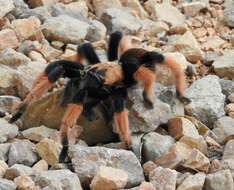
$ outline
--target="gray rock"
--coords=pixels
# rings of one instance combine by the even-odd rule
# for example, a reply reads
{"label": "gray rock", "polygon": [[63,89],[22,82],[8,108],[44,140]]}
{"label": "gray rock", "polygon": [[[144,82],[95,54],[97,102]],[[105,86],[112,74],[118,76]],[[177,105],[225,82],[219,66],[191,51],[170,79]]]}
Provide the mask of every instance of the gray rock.
{"label": "gray rock", "polygon": [[76,173],[80,177],[81,182],[84,186],[88,186],[95,175],[97,170],[101,166],[107,166],[125,170],[128,174],[128,179],[127,188],[133,187],[139,184],[144,180],[143,170],[139,162],[136,157],[133,153],[129,151],[123,150],[110,149],[102,147],[84,147],[76,145],[70,148],[69,152],[69,156],[71,160]]}
{"label": "gray rock", "polygon": [[13,0],[15,8],[14,8],[12,12],[11,10],[11,14],[12,14],[17,18],[23,13],[28,10],[29,10],[29,9],[28,5],[23,1],[25,0]]}
{"label": "gray rock", "polygon": [[142,140],[143,140],[143,158],[145,162],[148,161],[153,160],[157,158],[168,151],[169,149],[175,142],[173,138],[169,136],[163,135],[153,132],[151,132],[144,136]]}
{"label": "gray rock", "polygon": [[9,152],[9,158],[8,162],[9,166],[11,166],[15,164],[23,164],[27,166],[31,166],[39,160],[38,157],[37,153],[36,155],[35,145],[28,140],[16,140],[16,141],[12,143]]}
{"label": "gray rock", "polygon": [[222,93],[226,95],[227,97],[233,93],[234,93],[234,81],[230,80],[220,79],[219,81],[222,89]]}
{"label": "gray rock", "polygon": [[233,27],[234,27],[234,4],[231,5],[225,9],[223,13],[224,13],[224,19],[228,26]]}
{"label": "gray rock", "polygon": [[33,181],[37,184],[42,188],[50,190],[54,189],[55,190],[65,189],[74,190],[82,190],[79,179],[75,173],[73,173],[69,170],[52,170],[50,171],[44,171],[36,174],[32,176]]}
{"label": "gray rock", "polygon": [[229,140],[231,141],[228,141],[225,147],[223,154],[223,160],[228,159],[234,159],[234,140]]}
{"label": "gray rock", "polygon": [[14,110],[15,106],[19,105],[21,102],[20,98],[13,96],[0,96],[0,112],[4,113],[5,112],[10,112],[10,113]]}
{"label": "gray rock", "polygon": [[205,183],[205,190],[229,190],[233,189],[233,179],[230,170],[222,170],[215,173],[207,175]]}
{"label": "gray rock", "polygon": [[219,81],[219,78],[216,76],[209,75],[207,76],[202,78],[194,82],[186,91],[185,96],[189,98],[192,102],[185,107],[185,108],[188,114],[198,119],[209,126],[210,127],[212,127],[212,125],[216,120],[224,115],[224,107],[225,97],[222,93],[221,88]]}
{"label": "gray rock", "polygon": [[220,77],[226,77],[224,78],[234,79],[234,52],[232,51],[233,52],[228,52],[224,54],[224,55],[220,57],[215,60],[212,66],[214,67],[214,70],[216,74]]}
{"label": "gray rock", "polygon": [[0,18],[4,17],[4,16],[15,8],[13,0],[9,0],[5,1],[6,0],[0,0]]}
{"label": "gray rock", "polygon": [[[121,31],[125,33],[135,33],[141,28],[141,24],[139,20],[135,17],[127,10],[125,10],[117,8],[109,8],[104,11],[101,17],[101,22],[106,26],[109,33],[111,33],[115,31]],[[129,19],[126,19],[127,18]]]}
{"label": "gray rock", "polygon": [[200,190],[202,189],[204,184],[206,175],[203,173],[198,173],[194,175],[189,175],[182,183],[177,189],[178,190],[190,190],[188,189]]}
{"label": "gray rock", "polygon": [[15,183],[11,181],[6,179],[0,178],[0,190],[16,190],[17,187]]}
{"label": "gray rock", "polygon": [[10,143],[3,143],[5,144],[0,144],[0,160],[2,160],[7,161],[8,159],[8,155],[10,147]]}
{"label": "gray rock", "polygon": [[97,41],[105,39],[106,35],[106,33],[107,29],[106,29],[105,25],[104,25],[100,22],[96,20],[92,20],[91,22],[90,20],[90,26],[89,31],[87,37],[88,40],[91,41]]}
{"label": "gray rock", "polygon": [[226,116],[219,119],[214,123],[214,127],[213,132],[215,135],[216,139],[218,142],[223,144],[224,143],[231,139],[233,139],[234,133],[234,119]]}
{"label": "gray rock", "polygon": [[61,15],[57,17],[51,17],[45,20],[45,21],[42,27],[43,28],[42,30],[47,39],[51,41],[60,41],[66,43],[72,43],[76,44],[80,42],[85,39],[88,32],[89,26],[88,24],[66,15]]}
{"label": "gray rock", "polygon": [[7,179],[12,180],[17,177],[19,176],[26,175],[32,175],[34,172],[35,171],[31,168],[27,166],[19,164],[16,164],[6,170],[4,177]]}
{"label": "gray rock", "polygon": [[10,124],[5,120],[1,118],[0,121],[0,143],[3,143],[10,139],[12,139],[18,135],[18,127],[15,125]]}

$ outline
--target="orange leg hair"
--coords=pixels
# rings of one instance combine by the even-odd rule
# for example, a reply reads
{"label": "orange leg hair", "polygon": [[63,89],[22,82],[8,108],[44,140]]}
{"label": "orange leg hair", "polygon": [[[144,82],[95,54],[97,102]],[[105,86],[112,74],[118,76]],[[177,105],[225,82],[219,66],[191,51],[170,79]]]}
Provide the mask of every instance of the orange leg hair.
{"label": "orange leg hair", "polygon": [[128,114],[128,110],[125,108],[123,111],[115,113],[114,116],[114,120],[117,130],[118,134],[119,134],[122,141],[123,143],[124,141],[127,145],[131,145],[131,140],[129,128]]}

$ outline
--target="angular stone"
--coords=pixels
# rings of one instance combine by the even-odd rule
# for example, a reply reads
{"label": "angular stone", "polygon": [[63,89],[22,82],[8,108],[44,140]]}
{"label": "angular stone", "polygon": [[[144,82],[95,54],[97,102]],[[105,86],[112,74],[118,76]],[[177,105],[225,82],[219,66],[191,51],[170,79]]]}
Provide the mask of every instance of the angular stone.
{"label": "angular stone", "polygon": [[34,141],[38,142],[46,138],[48,138],[52,136],[56,133],[56,130],[48,128],[44,126],[39,126],[41,127],[36,127],[25,130],[22,132],[23,136],[28,139]]}
{"label": "angular stone", "polygon": [[234,159],[234,140],[229,140],[231,141],[228,141],[225,147],[223,154],[223,160],[228,159]]}
{"label": "angular stone", "polygon": [[128,177],[127,173],[123,170],[118,169],[110,167],[100,166],[90,185],[91,189],[92,190],[98,190],[102,189],[103,190],[118,189],[123,188],[126,186]]}
{"label": "angular stone", "polygon": [[168,121],[169,129],[168,127],[169,133],[169,134],[175,138],[177,140],[179,140],[181,137],[186,136],[190,137],[199,138],[199,134],[195,126],[192,122],[185,118],[179,117],[175,117],[177,118],[173,118]]}
{"label": "angular stone", "polygon": [[230,170],[222,170],[215,173],[207,175],[205,183],[205,190],[219,190],[223,189],[224,190],[233,189],[233,179]]}
{"label": "angular stone", "polygon": [[9,0],[5,1],[6,0],[0,0],[0,19],[6,15],[6,14],[10,12],[15,8],[13,0]]}
{"label": "angular stone", "polygon": [[41,32],[41,23],[39,19],[35,17],[30,17],[26,19],[19,19],[15,20],[12,22],[12,26],[15,31],[17,36],[20,41],[26,40],[37,35],[37,34]]}
{"label": "angular stone", "polygon": [[228,100],[233,103],[234,103],[234,93],[233,93],[228,96]]}
{"label": "angular stone", "polygon": [[229,140],[234,138],[234,119],[230,117],[224,116],[226,117],[222,117],[215,122],[214,125],[213,133],[214,133],[217,139],[216,139],[218,143],[222,144],[228,141]]}
{"label": "angular stone", "polygon": [[38,161],[38,156],[36,153],[35,149],[35,145],[28,140],[16,140],[16,141],[12,143],[9,152],[9,158],[8,162],[9,166],[11,166],[15,164],[23,164],[27,166],[31,166],[36,162]]}
{"label": "angular stone", "polygon": [[159,167],[150,172],[149,179],[149,180],[157,190],[175,190],[176,188],[176,184],[177,172],[174,170],[173,170],[166,168]]}
{"label": "angular stone", "polygon": [[158,20],[163,21],[167,23],[172,26],[178,26],[183,24],[185,20],[185,16],[175,7],[167,3],[163,3],[159,4],[152,0],[148,0],[145,5],[148,12],[152,17],[154,20]]}
{"label": "angular stone", "polygon": [[[140,20],[135,17],[127,10],[120,9],[116,8],[109,8],[104,11],[100,19],[101,21],[106,27],[109,33],[111,33],[115,31],[121,31],[125,33],[136,33],[141,27],[141,25]],[[127,18],[129,19],[126,19]]]}
{"label": "angular stone", "polygon": [[203,186],[205,182],[206,175],[203,173],[196,173],[198,174],[188,176],[177,189],[178,190],[202,190]]}
{"label": "angular stone", "polygon": [[66,15],[60,15],[62,16],[54,17],[47,18],[43,25],[43,29],[42,30],[47,39],[51,41],[61,41],[65,43],[71,43],[76,44],[80,42],[85,39],[88,32],[89,26],[87,23],[80,21],[79,20]]}
{"label": "angular stone", "polygon": [[124,150],[119,150],[111,149],[100,147],[85,147],[76,145],[71,147],[70,146],[69,155],[76,173],[79,177],[83,185],[88,187],[90,183],[96,172],[100,166],[105,166],[114,167],[126,171],[128,175],[128,180],[127,187],[133,187],[139,184],[144,178],[143,171],[139,162],[136,157],[132,152]]}
{"label": "angular stone", "polygon": [[168,136],[161,135],[157,133],[153,132],[151,132],[149,133],[143,137],[143,151],[142,153],[144,161],[154,160],[155,159],[160,156],[164,153],[168,151],[170,147],[174,144],[174,140],[172,137]]}
{"label": "angular stone", "polygon": [[33,61],[40,62],[44,64],[48,63],[47,62],[42,55],[42,54],[36,51],[30,51],[28,55],[29,58]]}
{"label": "angular stone", "polygon": [[41,158],[45,160],[48,164],[52,166],[58,163],[59,161],[59,156],[61,149],[61,145],[50,139],[46,138],[42,140],[36,145],[36,150]]}
{"label": "angular stone", "polygon": [[187,160],[183,164],[184,167],[192,169],[196,171],[200,171],[203,172],[208,173],[209,167],[210,167],[210,163],[209,160],[203,153],[196,149],[193,149]]}
{"label": "angular stone", "polygon": [[218,48],[222,48],[222,46],[227,42],[225,41],[219,37],[217,36],[213,36],[215,37],[208,37],[206,40],[206,41],[202,46],[204,50],[209,51],[209,50],[212,51],[220,49]]}
{"label": "angular stone", "polygon": [[233,17],[234,13],[234,5],[233,2],[230,6],[225,9],[223,15],[224,13],[224,19],[228,26],[233,27],[234,27],[234,15]]}
{"label": "angular stone", "polygon": [[92,41],[96,41],[103,40],[105,39],[107,30],[105,26],[105,25],[100,22],[96,20],[92,20],[91,22],[90,20],[90,27],[89,31],[87,35],[87,39],[92,42]]}
{"label": "angular stone", "polygon": [[54,190],[66,189],[73,190],[82,190],[82,188],[80,184],[80,181],[76,174],[73,173],[69,170],[61,169],[63,170],[55,170],[45,171],[37,173],[33,176],[33,180],[36,184],[40,186],[41,189]]}
{"label": "angular stone", "polygon": [[[224,115],[224,105],[225,97],[222,93],[221,87],[219,82],[219,78],[217,76],[209,75],[207,76],[202,78],[196,81],[186,90],[185,94],[186,98],[187,96],[191,101],[192,102],[185,107],[187,114],[192,116],[196,118],[202,122],[208,125],[208,127],[212,127],[213,123],[219,118]],[[207,88],[207,86],[212,86],[212,88]]]}
{"label": "angular stone", "polygon": [[0,143],[6,142],[7,140],[12,139],[18,135],[18,127],[16,125],[12,124],[10,124],[5,120],[1,118],[0,121]]}
{"label": "angular stone", "polygon": [[48,6],[48,7],[52,5],[57,2],[59,1],[57,0],[29,0],[29,2],[31,6],[31,7],[35,8],[33,7],[44,6]]}
{"label": "angular stone", "polygon": [[8,165],[6,164],[7,163],[2,160],[0,160],[0,177],[1,179],[4,175],[7,169],[8,169]]}
{"label": "angular stone", "polygon": [[[0,31],[0,51],[4,50],[6,48],[15,48],[19,46],[19,41],[14,30],[10,29],[4,29]],[[0,1],[4,1],[6,0],[2,0]]]}
{"label": "angular stone", "polygon": [[0,112],[5,113],[5,112],[12,113],[14,111],[15,107],[17,107],[21,102],[20,98],[13,96],[0,96]]}
{"label": "angular stone", "polygon": [[0,190],[16,190],[17,187],[15,183],[11,181],[6,179],[0,178]]}
{"label": "angular stone", "polygon": [[28,176],[20,176],[16,178],[15,177],[14,181],[17,186],[18,189],[23,190],[34,190],[35,188],[35,184],[32,179]]}
{"label": "angular stone", "polygon": [[157,166],[156,165],[153,161],[149,161],[143,164],[144,174],[147,178],[149,177],[149,173],[154,170]]}
{"label": "angular stone", "polygon": [[31,168],[37,172],[47,171],[49,166],[48,165],[46,161],[45,160],[41,160],[39,161]]}
{"label": "angular stone", "polygon": [[12,180],[17,177],[19,176],[28,175],[32,175],[34,173],[33,169],[27,166],[19,164],[16,164],[10,167],[10,168],[6,170],[4,177],[8,179]]}
{"label": "angular stone", "polygon": [[187,3],[187,2],[182,4],[182,9],[185,15],[188,16],[195,16],[202,10],[206,8],[206,4],[203,2],[199,1],[195,1],[193,2]]}
{"label": "angular stone", "polygon": [[3,143],[5,144],[0,144],[0,160],[7,161],[8,159],[8,154],[10,147],[10,143]]}
{"label": "angular stone", "polygon": [[234,79],[234,53],[232,52],[228,52],[230,53],[226,53],[222,56],[216,59],[213,64],[214,70],[217,75],[221,77],[229,78],[230,79]]}

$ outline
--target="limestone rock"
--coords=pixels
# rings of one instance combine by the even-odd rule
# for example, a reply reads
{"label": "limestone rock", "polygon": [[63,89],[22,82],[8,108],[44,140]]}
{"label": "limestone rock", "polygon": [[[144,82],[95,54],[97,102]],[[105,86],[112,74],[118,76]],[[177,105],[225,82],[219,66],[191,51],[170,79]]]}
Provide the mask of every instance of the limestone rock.
{"label": "limestone rock", "polygon": [[42,30],[47,39],[52,41],[54,40],[61,41],[65,43],[72,43],[76,44],[80,42],[85,39],[88,32],[89,26],[87,23],[80,21],[79,20],[66,15],[61,15],[57,17],[51,17],[45,20],[44,24],[42,25],[43,29]]}
{"label": "limestone rock", "polygon": [[212,51],[220,49],[218,48],[222,48],[222,47],[226,42],[224,40],[217,36],[213,36],[215,37],[208,37],[206,40],[206,41],[202,46],[203,49],[209,51],[209,50]]}
{"label": "limestone rock", "polygon": [[97,190],[101,189],[103,190],[118,189],[123,188],[126,186],[128,177],[127,173],[123,170],[118,169],[110,167],[100,166],[100,167],[97,172],[92,181],[90,186],[91,188],[91,190]]}
{"label": "limestone rock", "polygon": [[216,136],[217,139],[216,140],[221,144],[225,143],[226,142],[231,139],[233,139],[234,131],[234,119],[233,119],[230,117],[229,117],[226,116],[219,119],[215,122],[213,132]]}
{"label": "limestone rock", "polygon": [[87,35],[87,39],[91,41],[95,41],[104,40],[105,38],[107,29],[106,29],[105,25],[100,22],[96,20],[92,20],[91,22],[90,20],[90,26],[89,31]]}
{"label": "limestone rock", "polygon": [[128,180],[127,187],[133,187],[139,184],[144,178],[143,171],[139,162],[136,157],[132,152],[124,150],[119,150],[111,149],[100,147],[85,147],[77,145],[70,147],[69,156],[76,173],[80,177],[81,182],[84,186],[88,186],[95,175],[97,171],[100,166],[106,166],[121,169],[127,172],[128,176]]}
{"label": "limestone rock", "polygon": [[28,55],[29,58],[33,61],[40,62],[44,64],[48,63],[47,62],[44,58],[42,54],[36,51],[30,51]]}
{"label": "limestone rock", "polygon": [[149,177],[149,173],[154,170],[157,166],[156,165],[153,161],[149,161],[143,164],[144,174],[147,178]]}
{"label": "limestone rock", "polygon": [[228,141],[225,147],[223,154],[223,158],[224,160],[227,159],[234,159],[234,140],[229,140],[231,141]]}
{"label": "limestone rock", "polygon": [[154,160],[155,159],[160,156],[164,153],[168,151],[168,150],[172,145],[174,143],[174,139],[169,136],[160,135],[160,134],[153,132],[151,132],[149,133],[143,137],[143,153],[142,151],[144,161]]}
{"label": "limestone rock", "polygon": [[193,149],[191,153],[188,158],[183,165],[184,167],[192,169],[196,171],[199,171],[207,173],[209,169],[210,165],[209,159],[202,153],[198,150],[197,149]]}
{"label": "limestone rock", "polygon": [[0,144],[0,160],[7,161],[8,159],[8,155],[10,147],[10,143],[3,143],[5,144]]}
{"label": "limestone rock", "polygon": [[230,172],[230,170],[222,170],[215,173],[207,175],[205,183],[205,189],[208,190],[212,190],[231,189],[229,190],[233,189],[233,180],[232,176]]}
{"label": "limestone rock", "polygon": [[76,174],[73,173],[69,170],[64,169],[60,170],[53,170],[40,172],[35,174],[32,178],[35,183],[40,186],[40,188],[44,190],[45,189],[49,190],[54,189],[58,190],[62,189],[77,190],[82,190],[82,188],[80,184],[80,181]]}
{"label": "limestone rock", "polygon": [[[224,115],[224,105],[225,97],[222,93],[220,84],[219,83],[219,78],[216,76],[209,75],[207,76],[202,78],[196,81],[186,90],[185,95],[185,96],[189,98],[192,102],[185,107],[186,110],[188,114],[189,115],[193,116],[204,123],[208,125],[208,127],[211,127],[214,122],[219,118]],[[207,88],[207,86],[212,86],[212,88]]]}
{"label": "limestone rock", "polygon": [[198,173],[194,175],[189,175],[182,183],[177,189],[178,190],[202,190],[203,186],[205,182],[206,175],[203,173]]}
{"label": "limestone rock", "polygon": [[[10,29],[4,29],[0,31],[0,51],[6,48],[15,48],[19,46],[19,41],[14,30]],[[0,0],[3,2],[5,2],[5,0]]]}
{"label": "limestone rock", "polygon": [[46,161],[45,160],[41,160],[37,162],[32,168],[34,170],[38,172],[47,171],[48,169],[48,165]]}
{"label": "limestone rock", "polygon": [[[135,33],[141,28],[141,24],[139,20],[135,17],[127,10],[120,9],[116,8],[109,8],[104,11],[101,17],[101,22],[106,26],[109,33],[111,33],[115,31],[121,31],[125,33]],[[127,18],[129,19],[126,19]]]}
{"label": "limestone rock", "polygon": [[0,1],[0,19],[6,15],[6,14],[10,12],[15,8],[13,0],[7,0],[9,1],[1,0]]}
{"label": "limestone rock", "polygon": [[59,1],[57,0],[29,0],[29,2],[32,7],[45,6],[50,6]]}
{"label": "limestone rock", "polygon": [[17,187],[15,183],[11,181],[6,179],[0,178],[0,190],[16,190]]}
{"label": "limestone rock", "polygon": [[227,97],[233,93],[234,93],[234,82],[231,80],[220,79],[219,81],[222,89],[222,93],[226,95]]}
{"label": "limestone rock", "polygon": [[168,127],[169,133],[172,136],[177,140],[184,136],[187,136],[197,138],[199,137],[199,134],[196,128],[192,122],[185,118],[180,117],[174,118],[173,118],[169,120],[168,125],[169,123],[169,129]]}
{"label": "limestone rock", "polygon": [[45,160],[48,164],[52,166],[58,163],[59,159],[59,155],[61,150],[61,145],[60,145],[54,141],[46,138],[42,140],[36,145],[36,149],[40,157]]}
{"label": "limestone rock", "polygon": [[16,178],[15,177],[14,181],[17,186],[18,189],[23,190],[34,190],[35,186],[35,184],[29,176],[20,176]]}
{"label": "limestone rock", "polygon": [[183,24],[185,20],[185,18],[183,14],[175,7],[167,3],[163,3],[159,4],[153,1],[154,0],[148,0],[145,5],[147,10],[154,20],[164,21],[172,26],[178,26]]}
{"label": "limestone rock", "polygon": [[234,60],[233,62],[234,58],[234,54],[233,52],[230,52],[226,53],[222,56],[216,59],[213,64],[214,70],[217,75],[221,77],[225,77],[230,79],[234,79]]}
{"label": "limestone rock", "polygon": [[10,168],[6,170],[4,177],[8,179],[12,180],[17,177],[19,176],[28,175],[32,175],[34,173],[33,169],[27,166],[19,164],[16,164],[10,167]]}
{"label": "limestone rock", "polygon": [[228,96],[228,100],[233,103],[234,103],[234,93],[233,93]]}
{"label": "limestone rock", "polygon": [[36,153],[35,149],[35,145],[28,140],[16,140],[16,141],[12,143],[9,152],[9,158],[8,162],[9,166],[11,166],[15,164],[23,164],[27,166],[32,166],[38,160],[38,156]]}
{"label": "limestone rock", "polygon": [[8,165],[6,164],[7,163],[2,160],[0,160],[0,177],[2,178],[3,177],[5,173],[8,168]]}
{"label": "limestone rock", "polygon": [[44,138],[48,138],[52,136],[54,133],[55,135],[56,130],[48,128],[44,126],[39,126],[41,127],[36,127],[25,130],[22,132],[23,136],[28,139],[34,141],[38,142],[44,139]]}
{"label": "limestone rock", "polygon": [[200,1],[195,1],[193,2],[187,3],[187,2],[182,4],[182,9],[185,15],[188,16],[195,16],[202,10],[206,8],[206,4],[204,2]]}
{"label": "limestone rock", "polygon": [[175,190],[176,188],[176,184],[177,172],[174,170],[173,170],[166,168],[159,167],[150,172],[149,179],[149,180],[157,190]]}
{"label": "limestone rock", "polygon": [[224,19],[228,26],[233,27],[234,27],[234,15],[233,17],[234,13],[234,4],[231,5],[224,10]]}
{"label": "limestone rock", "polygon": [[13,112],[15,107],[19,105],[21,102],[20,98],[13,96],[0,96],[0,112],[4,113],[6,112],[11,113]]}
{"label": "limestone rock", "polygon": [[0,143],[6,142],[7,140],[12,139],[18,135],[18,127],[15,125],[10,124],[5,120],[1,118],[0,121]]}

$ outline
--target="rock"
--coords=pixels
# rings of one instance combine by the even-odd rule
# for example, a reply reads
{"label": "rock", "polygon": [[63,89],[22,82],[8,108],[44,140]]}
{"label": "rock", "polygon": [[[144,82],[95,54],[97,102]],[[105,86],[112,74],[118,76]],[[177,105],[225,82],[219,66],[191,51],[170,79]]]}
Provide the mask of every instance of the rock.
{"label": "rock", "polygon": [[[0,31],[0,51],[4,50],[6,48],[15,48],[19,46],[19,41],[14,30],[10,29],[4,29]],[[1,0],[2,2],[5,0]]]}
{"label": "rock", "polygon": [[90,20],[90,26],[89,31],[87,35],[87,39],[92,42],[92,41],[94,42],[95,41],[104,40],[106,36],[106,32],[107,30],[105,26],[105,25],[100,22],[96,20],[92,20],[91,22]]}
{"label": "rock", "polygon": [[202,10],[206,8],[206,4],[204,2],[200,1],[196,1],[192,2],[186,3],[188,2],[186,2],[182,4],[182,9],[185,15],[188,16],[195,16]]}
{"label": "rock", "polygon": [[173,46],[175,50],[181,53],[185,56],[188,61],[196,63],[194,62],[196,62],[203,59],[203,52],[202,52],[198,43],[196,39],[190,31],[188,31],[183,34],[184,35],[177,35],[169,37],[169,44]]}
{"label": "rock", "polygon": [[5,178],[12,180],[17,177],[19,176],[28,175],[32,175],[34,173],[33,169],[27,166],[19,164],[16,164],[10,167],[10,168],[6,170],[4,177]]}
{"label": "rock", "polygon": [[80,184],[80,181],[76,174],[72,173],[70,170],[66,170],[64,169],[62,170],[55,170],[45,171],[35,174],[32,178],[35,183],[40,186],[41,189],[44,188],[48,190],[57,189],[55,190],[59,189],[79,190],[82,190],[82,188]]}
{"label": "rock", "polygon": [[234,15],[233,17],[234,13],[234,4],[231,5],[225,9],[223,13],[224,15],[224,20],[227,24],[228,26],[233,27],[234,27]]}
{"label": "rock", "polygon": [[36,162],[38,161],[38,156],[36,153],[35,149],[35,145],[28,140],[16,140],[16,141],[12,143],[9,152],[9,158],[8,162],[9,166],[11,166],[15,164],[23,164],[27,166],[31,166]]}
{"label": "rock", "polygon": [[0,160],[7,161],[8,159],[8,154],[10,147],[10,143],[3,143],[5,144],[0,144]]}
{"label": "rock", "polygon": [[46,138],[48,138],[52,136],[56,133],[56,130],[48,128],[44,126],[39,126],[41,127],[36,127],[25,130],[22,132],[23,136],[28,139],[32,141],[34,141],[38,142]]}
{"label": "rock", "polygon": [[15,8],[13,0],[6,1],[4,0],[0,0],[0,19],[4,17],[6,14],[10,12]]}
{"label": "rock", "polygon": [[234,103],[229,103],[231,104],[227,104],[225,108],[225,111],[228,115],[230,112],[234,112]]}
{"label": "rock", "polygon": [[[211,127],[214,122],[219,118],[224,115],[224,105],[225,97],[222,93],[221,91],[221,87],[219,83],[219,79],[217,76],[209,75],[207,76],[202,78],[196,81],[186,90],[185,95],[185,96],[191,100],[191,103],[186,106],[185,108],[187,112],[187,114],[192,116],[196,118],[204,123],[210,127]],[[212,86],[212,88],[208,90],[207,86]]]}
{"label": "rock", "polygon": [[233,103],[234,103],[234,93],[233,93],[228,96],[228,100]]}
{"label": "rock", "polygon": [[52,5],[57,2],[59,1],[57,0],[29,0],[29,5],[30,3],[31,7],[35,8],[33,7],[43,6],[47,6],[48,7]]}
{"label": "rock", "polygon": [[144,178],[143,171],[139,162],[136,157],[132,152],[124,150],[119,150],[111,149],[100,147],[85,147],[76,145],[71,147],[70,146],[69,155],[76,173],[79,177],[81,181],[84,186],[88,186],[95,175],[97,170],[101,166],[105,166],[112,167],[126,171],[128,175],[128,180],[127,187],[133,187],[139,184]]}
{"label": "rock", "polygon": [[230,170],[230,171],[232,175],[233,178],[234,176],[234,159],[224,159],[226,160],[222,160],[219,166],[218,170],[214,171],[216,172],[219,171],[223,169],[224,170]]}
{"label": "rock", "polygon": [[196,171],[200,171],[203,172],[208,173],[209,167],[210,167],[210,163],[209,160],[203,153],[196,149],[193,149],[187,160],[183,164],[184,167],[192,169]]}
{"label": "rock", "polygon": [[34,37],[40,33],[41,33],[40,27],[41,29],[41,23],[39,19],[35,17],[30,17],[26,19],[19,19],[15,20],[12,22],[12,26],[15,31],[17,36],[20,41],[26,40],[30,38]]}
{"label": "rock", "polygon": [[212,190],[231,189],[229,190],[233,189],[233,180],[232,176],[230,172],[230,170],[222,170],[215,173],[207,175],[205,183],[205,189],[208,190]]}
{"label": "rock", "polygon": [[229,140],[231,141],[228,141],[225,147],[223,154],[223,160],[228,159],[234,159],[234,140]]}
{"label": "rock", "polygon": [[[135,189],[135,190],[155,190],[155,189],[152,183],[149,183],[149,182],[142,182],[141,185],[139,186],[139,189],[137,188],[137,189]],[[134,189],[133,190],[134,190]]]}
{"label": "rock", "polygon": [[[135,33],[141,28],[141,24],[139,20],[135,17],[127,10],[120,9],[116,8],[109,8],[104,11],[100,19],[101,21],[106,27],[109,33],[111,33],[115,31],[121,31],[125,33]],[[125,19],[128,18],[127,20]]]}
{"label": "rock", "polygon": [[92,190],[98,190],[102,189],[104,190],[117,189],[123,188],[126,186],[128,177],[127,173],[123,170],[118,169],[110,167],[100,166],[90,185],[91,189]]}
{"label": "rock", "polygon": [[120,1],[118,0],[111,0],[107,1],[97,0],[93,0],[93,4],[95,12],[98,17],[100,17],[106,9],[114,7],[116,8],[120,8],[122,7]]}
{"label": "rock", "polygon": [[44,64],[48,63],[47,62],[42,55],[42,54],[36,51],[30,51],[28,55],[28,56],[31,60],[36,62],[40,62]]}
{"label": "rock", "polygon": [[44,24],[42,25],[42,29],[43,33],[47,39],[51,41],[55,40],[64,42],[65,43],[72,43],[76,44],[80,42],[85,39],[88,32],[89,26],[88,24],[66,15],[61,15],[57,17],[51,17],[45,20]]}
{"label": "rock", "polygon": [[18,189],[23,190],[34,190],[35,186],[35,184],[29,176],[20,176],[16,178],[15,177],[14,181],[17,186]]}
{"label": "rock", "polygon": [[185,18],[183,14],[175,7],[167,3],[163,3],[159,4],[154,2],[156,1],[152,0],[150,0],[145,3],[146,9],[153,19],[157,21],[163,21],[167,23],[171,26],[177,26],[181,25],[185,22]]}
{"label": "rock", "polygon": [[185,118],[179,117],[175,118],[173,118],[169,120],[168,124],[169,126],[168,131],[169,129],[169,134],[177,140],[179,140],[181,137],[186,136],[190,137],[199,138],[199,134],[195,126],[192,122]]}
{"label": "rock", "polygon": [[226,53],[222,56],[216,59],[213,64],[214,70],[217,75],[221,77],[229,78],[230,79],[234,79],[234,60],[233,62],[234,57],[234,53],[233,52],[230,52]]}
{"label": "rock", "polygon": [[8,165],[6,164],[7,163],[2,160],[0,160],[0,177],[1,179],[4,175],[7,169],[8,169]]}
{"label": "rock", "polygon": [[36,150],[41,158],[45,160],[48,164],[52,166],[58,163],[59,161],[59,155],[61,151],[61,145],[50,139],[44,138],[46,139],[41,140],[36,146]]}
{"label": "rock", "polygon": [[198,173],[194,175],[189,175],[182,183],[177,189],[178,190],[202,190],[203,186],[205,182],[206,175],[203,173]]}
{"label": "rock", "polygon": [[211,50],[209,51],[219,50],[217,49],[222,48],[223,45],[226,44],[226,41],[225,41],[219,37],[217,36],[213,36],[215,37],[208,37],[206,40],[206,41],[202,46],[204,50],[208,51]]}
{"label": "rock", "polygon": [[0,96],[0,112],[4,113],[6,112],[11,113],[13,112],[15,107],[19,105],[21,102],[20,98],[13,96]]}
{"label": "rock", "polygon": [[152,171],[149,176],[149,180],[157,190],[175,190],[176,188],[176,184],[177,172],[174,170],[173,170],[166,168],[158,167]]}
{"label": "rock", "polygon": [[6,179],[0,178],[0,190],[16,190],[17,187],[15,183],[11,181]]}
{"label": "rock", "polygon": [[167,152],[170,147],[174,144],[174,140],[172,137],[168,136],[164,136],[154,132],[150,132],[143,137],[143,151],[142,153],[144,161],[154,160],[155,159],[160,156],[164,153]]}
{"label": "rock", "polygon": [[230,117],[229,117],[226,116],[219,119],[215,122],[213,132],[215,135],[217,139],[216,139],[218,143],[222,144],[226,142],[231,139],[233,139],[234,135],[234,119],[233,119]]}
{"label": "rock", "polygon": [[16,125],[12,124],[10,124],[5,120],[1,118],[0,121],[0,143],[3,143],[10,139],[12,139],[18,135],[18,127]]}
{"label": "rock", "polygon": [[234,82],[232,80],[228,80],[220,79],[219,81],[222,89],[222,93],[226,95],[227,97],[233,93],[234,93]]}
{"label": "rock", "polygon": [[32,168],[34,171],[38,172],[47,171],[48,169],[48,165],[46,161],[45,160],[41,160],[37,162]]}
{"label": "rock", "polygon": [[129,8],[133,11],[142,19],[148,18],[149,16],[142,6],[141,5],[139,1],[140,0],[121,0],[122,5],[125,7]]}
{"label": "rock", "polygon": [[153,161],[149,161],[143,164],[144,174],[147,178],[148,178],[151,171],[152,171],[157,167],[155,163]]}

